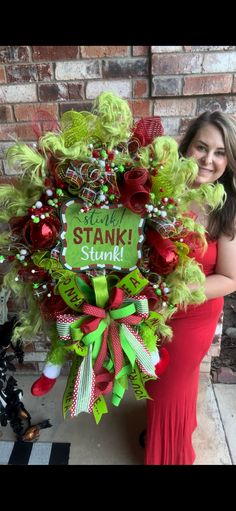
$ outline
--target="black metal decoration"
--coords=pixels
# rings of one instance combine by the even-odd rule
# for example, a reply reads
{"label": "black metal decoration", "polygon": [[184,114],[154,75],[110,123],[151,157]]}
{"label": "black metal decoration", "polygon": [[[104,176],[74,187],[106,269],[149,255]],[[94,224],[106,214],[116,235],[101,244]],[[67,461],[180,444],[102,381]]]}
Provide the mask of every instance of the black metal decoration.
{"label": "black metal decoration", "polygon": [[[8,371],[14,372],[16,369],[13,363],[13,360],[17,359],[20,364],[23,364],[24,354],[22,346],[24,344],[20,340],[15,344],[11,343],[12,333],[17,319],[15,316],[0,326],[0,423],[4,428],[9,423],[14,432],[17,436],[17,440],[26,441],[33,441],[39,439],[39,430],[44,428],[51,427],[49,420],[45,420],[33,426],[31,424],[31,417],[29,413],[26,409],[22,401],[23,391],[18,388],[17,381],[12,375],[8,376]],[[12,350],[12,354],[7,354],[8,349]]]}

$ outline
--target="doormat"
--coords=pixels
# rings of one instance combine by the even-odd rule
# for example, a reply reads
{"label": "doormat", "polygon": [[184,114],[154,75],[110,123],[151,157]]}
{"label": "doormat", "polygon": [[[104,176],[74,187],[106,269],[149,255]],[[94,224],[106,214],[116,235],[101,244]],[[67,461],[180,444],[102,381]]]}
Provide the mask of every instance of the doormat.
{"label": "doormat", "polygon": [[0,465],[68,465],[70,449],[70,443],[44,442],[31,443],[19,441],[15,442],[11,441],[0,441]]}

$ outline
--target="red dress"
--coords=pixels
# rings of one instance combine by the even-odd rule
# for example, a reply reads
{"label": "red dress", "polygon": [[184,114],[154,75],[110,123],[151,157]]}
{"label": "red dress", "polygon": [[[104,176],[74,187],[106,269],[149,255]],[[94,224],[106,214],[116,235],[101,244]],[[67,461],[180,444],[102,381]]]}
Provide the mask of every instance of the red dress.
{"label": "red dress", "polygon": [[[175,313],[170,322],[174,334],[172,342],[166,345],[170,355],[170,361],[168,367],[158,380],[148,382],[146,386],[149,394],[154,400],[147,400],[147,431],[145,465],[192,465],[196,456],[192,445],[192,434],[197,425],[196,416],[196,407],[198,391],[200,364],[210,347],[224,302],[223,298],[216,298],[207,301],[197,306],[189,306],[186,312],[182,311]],[[202,264],[202,269],[206,275],[213,274],[216,262],[217,252],[217,242],[209,240],[208,248],[203,257],[196,254],[195,259]]]}

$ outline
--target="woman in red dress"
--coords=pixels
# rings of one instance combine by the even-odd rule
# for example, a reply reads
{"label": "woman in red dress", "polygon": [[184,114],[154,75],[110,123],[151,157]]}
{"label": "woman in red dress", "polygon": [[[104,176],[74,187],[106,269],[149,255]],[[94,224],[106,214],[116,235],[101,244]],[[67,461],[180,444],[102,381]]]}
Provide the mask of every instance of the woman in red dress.
{"label": "woman in red dress", "polygon": [[200,364],[210,347],[219,317],[223,307],[223,296],[236,291],[236,238],[235,234],[236,202],[236,121],[220,111],[206,112],[192,122],[180,145],[179,152],[184,156],[195,157],[199,168],[194,187],[198,187],[203,184],[219,182],[223,184],[227,195],[226,201],[222,209],[209,213],[201,211],[194,203],[190,209],[195,213],[197,221],[207,228],[208,248],[203,256],[197,251],[194,255],[206,275],[205,288],[206,301],[202,305],[188,307],[186,311],[177,311],[172,317],[170,323],[173,330],[173,340],[165,346],[170,356],[169,364],[163,374],[156,380],[147,383],[147,389],[151,398],[147,403],[147,425],[145,465],[192,465],[196,456],[192,444],[192,434],[197,425],[196,414]]}

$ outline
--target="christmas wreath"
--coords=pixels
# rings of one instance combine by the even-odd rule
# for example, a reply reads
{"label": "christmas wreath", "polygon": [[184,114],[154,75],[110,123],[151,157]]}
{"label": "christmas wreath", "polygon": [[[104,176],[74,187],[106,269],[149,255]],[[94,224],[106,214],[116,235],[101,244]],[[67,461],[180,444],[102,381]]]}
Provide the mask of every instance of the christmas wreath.
{"label": "christmas wreath", "polygon": [[[164,343],[172,334],[168,321],[177,308],[204,301],[204,276],[199,265],[193,258],[193,249],[204,248],[206,243],[204,230],[187,211],[192,200],[202,203],[206,200],[213,209],[222,199],[221,185],[204,185],[198,189],[190,188],[198,172],[195,160],[179,157],[176,140],[164,135],[159,116],[146,118],[134,123],[128,103],[108,91],[96,98],[92,112],[69,111],[63,114],[57,128],[40,136],[34,147],[17,140],[9,149],[7,155],[8,162],[20,175],[18,181],[0,186],[1,218],[9,227],[0,235],[1,261],[7,260],[11,265],[4,278],[4,286],[12,291],[21,304],[25,297],[28,309],[19,313],[19,325],[15,327],[12,342],[20,337],[26,342],[43,329],[51,340],[51,347],[43,374],[31,390],[36,396],[46,393],[53,385],[68,355],[73,359],[63,400],[64,415],[76,416],[81,412],[93,412],[96,423],[107,410],[105,396],[112,392],[112,403],[118,407],[130,380],[137,399],[148,398],[144,383],[149,379],[155,379],[166,355]],[[190,284],[197,284],[197,291],[190,291]]]}

